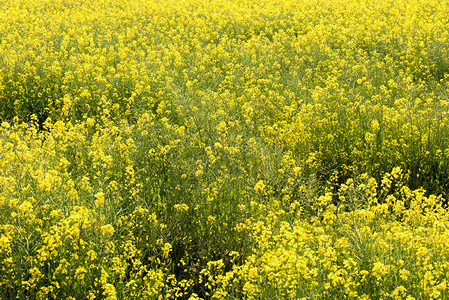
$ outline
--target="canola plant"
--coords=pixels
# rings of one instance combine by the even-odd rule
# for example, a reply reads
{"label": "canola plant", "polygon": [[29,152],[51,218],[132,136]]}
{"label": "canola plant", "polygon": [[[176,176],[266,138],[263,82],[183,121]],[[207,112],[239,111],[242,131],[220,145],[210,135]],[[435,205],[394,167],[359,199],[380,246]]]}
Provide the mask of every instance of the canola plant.
{"label": "canola plant", "polygon": [[122,0],[4,0],[0,6],[0,299],[449,299],[449,213],[447,207],[449,183],[449,2],[432,0],[259,0],[170,0],[166,1]]}

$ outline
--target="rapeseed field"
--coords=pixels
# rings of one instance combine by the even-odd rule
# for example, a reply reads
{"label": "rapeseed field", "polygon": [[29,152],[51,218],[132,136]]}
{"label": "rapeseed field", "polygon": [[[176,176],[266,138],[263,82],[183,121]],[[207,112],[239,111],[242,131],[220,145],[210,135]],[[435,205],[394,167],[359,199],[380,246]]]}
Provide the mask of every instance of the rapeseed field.
{"label": "rapeseed field", "polygon": [[330,299],[449,299],[449,1],[425,0],[95,0],[6,0],[0,2],[0,299]]}

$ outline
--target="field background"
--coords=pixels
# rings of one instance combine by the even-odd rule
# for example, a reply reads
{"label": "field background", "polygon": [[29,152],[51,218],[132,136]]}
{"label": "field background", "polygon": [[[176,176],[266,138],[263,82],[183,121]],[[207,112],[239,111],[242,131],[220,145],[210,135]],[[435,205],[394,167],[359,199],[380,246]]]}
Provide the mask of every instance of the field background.
{"label": "field background", "polygon": [[449,186],[449,2],[432,0],[300,0],[240,0],[172,0],[164,1],[124,0],[9,0],[0,2],[0,299],[428,299],[449,299],[449,216],[447,205]]}

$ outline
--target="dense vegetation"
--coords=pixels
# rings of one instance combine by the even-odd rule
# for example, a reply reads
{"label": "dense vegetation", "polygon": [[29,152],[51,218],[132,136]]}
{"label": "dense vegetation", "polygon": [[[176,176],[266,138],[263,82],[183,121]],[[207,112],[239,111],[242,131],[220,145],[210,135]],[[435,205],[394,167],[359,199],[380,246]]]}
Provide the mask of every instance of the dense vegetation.
{"label": "dense vegetation", "polygon": [[152,1],[140,0],[40,0],[30,1],[8,0],[0,4],[0,299],[300,299],[416,299],[449,298],[449,213],[446,208],[449,185],[449,2],[432,0],[338,0],[217,1],[201,0]]}

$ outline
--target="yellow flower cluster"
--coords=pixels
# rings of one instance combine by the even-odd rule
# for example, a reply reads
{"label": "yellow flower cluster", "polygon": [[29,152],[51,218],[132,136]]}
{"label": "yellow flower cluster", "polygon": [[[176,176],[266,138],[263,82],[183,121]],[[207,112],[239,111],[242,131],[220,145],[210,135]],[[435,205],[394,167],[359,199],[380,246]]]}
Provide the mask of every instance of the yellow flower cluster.
{"label": "yellow flower cluster", "polygon": [[[308,220],[300,217],[298,213],[284,210],[280,202],[273,202],[271,206],[258,203],[258,209],[266,212],[265,217],[247,222],[251,228],[256,242],[253,252],[242,265],[234,266],[230,272],[222,272],[209,268],[203,272],[209,274],[211,295],[218,299],[229,298],[238,286],[242,287],[241,292],[245,299],[279,299],[307,299],[311,297],[321,299],[338,297],[352,299],[441,299],[447,295],[447,263],[442,257],[447,257],[449,248],[448,227],[449,215],[441,197],[423,196],[422,190],[411,191],[405,186],[398,184],[402,196],[371,199],[371,204],[363,200],[373,196],[366,186],[373,179],[363,175],[357,179],[357,183],[349,182],[349,186],[340,187],[339,194],[344,194],[349,202],[359,202],[358,209],[348,210],[342,201],[338,206],[328,203],[323,206],[323,212]],[[396,202],[405,202],[411,205],[394,214]]]}
{"label": "yellow flower cluster", "polygon": [[447,0],[301,0],[176,0],[158,1],[135,0],[2,0],[0,8],[0,299],[376,299],[449,299],[449,214],[447,210],[449,182],[449,25]]}

